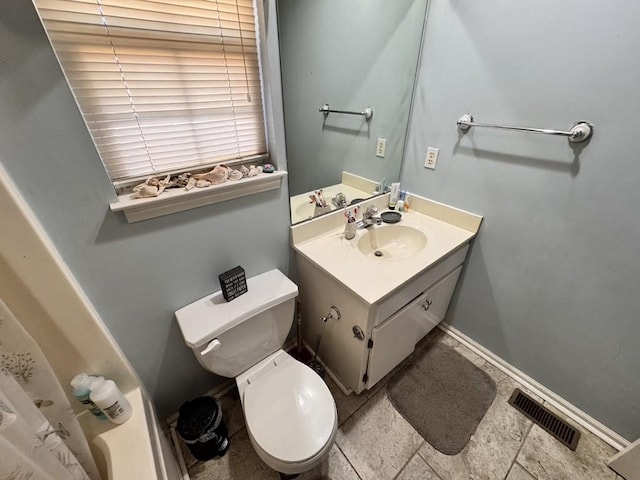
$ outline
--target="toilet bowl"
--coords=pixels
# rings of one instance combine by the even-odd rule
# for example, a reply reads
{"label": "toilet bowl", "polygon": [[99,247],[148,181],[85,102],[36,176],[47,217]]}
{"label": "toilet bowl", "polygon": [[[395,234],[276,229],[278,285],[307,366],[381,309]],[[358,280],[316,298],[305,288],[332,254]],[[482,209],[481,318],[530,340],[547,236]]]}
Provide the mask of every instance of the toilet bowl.
{"label": "toilet bowl", "polygon": [[261,459],[273,469],[286,474],[297,474],[313,468],[323,460],[333,445],[337,429],[337,414],[334,400],[326,384],[312,369],[291,357],[282,348],[293,322],[295,298],[298,292],[297,286],[278,270],[273,270],[246,280],[248,292],[229,302],[225,302],[221,292],[217,292],[178,310],[175,314],[185,341],[203,367],[219,375],[235,378],[240,395],[247,430],[251,443]]}
{"label": "toilet bowl", "polygon": [[236,378],[245,417],[248,433],[255,450],[265,463],[278,471],[289,474],[299,473],[310,469],[320,463],[332,446],[337,430],[337,414],[334,400],[324,381],[310,368],[296,360],[284,351],[280,350]]}

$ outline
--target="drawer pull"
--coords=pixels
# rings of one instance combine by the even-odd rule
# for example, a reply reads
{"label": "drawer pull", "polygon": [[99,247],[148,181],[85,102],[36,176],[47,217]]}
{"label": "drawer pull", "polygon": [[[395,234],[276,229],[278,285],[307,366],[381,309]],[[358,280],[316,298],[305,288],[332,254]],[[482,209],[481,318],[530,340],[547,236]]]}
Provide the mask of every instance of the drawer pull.
{"label": "drawer pull", "polygon": [[428,311],[433,302],[429,299],[427,299],[422,306],[422,307],[424,311]]}

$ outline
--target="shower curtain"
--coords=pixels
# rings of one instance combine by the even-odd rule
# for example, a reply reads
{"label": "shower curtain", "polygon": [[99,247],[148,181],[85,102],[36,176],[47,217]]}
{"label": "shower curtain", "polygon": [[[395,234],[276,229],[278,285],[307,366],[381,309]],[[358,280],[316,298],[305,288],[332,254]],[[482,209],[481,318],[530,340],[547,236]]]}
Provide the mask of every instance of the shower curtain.
{"label": "shower curtain", "polygon": [[100,480],[99,475],[84,435],[60,384],[40,348],[11,312],[1,298],[0,301],[0,480]]}

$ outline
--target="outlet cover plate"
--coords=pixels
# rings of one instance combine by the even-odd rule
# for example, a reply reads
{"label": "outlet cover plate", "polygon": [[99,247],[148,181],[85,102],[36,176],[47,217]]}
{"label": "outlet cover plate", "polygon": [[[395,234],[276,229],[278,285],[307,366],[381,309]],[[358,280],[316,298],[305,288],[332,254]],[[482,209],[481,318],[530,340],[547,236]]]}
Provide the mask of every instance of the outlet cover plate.
{"label": "outlet cover plate", "polygon": [[378,138],[377,141],[376,152],[376,156],[379,157],[384,158],[385,154],[386,146],[386,139],[380,138]]}
{"label": "outlet cover plate", "polygon": [[439,149],[437,148],[432,147],[428,147],[427,153],[425,159],[424,167],[426,168],[435,170],[437,162],[439,151]]}

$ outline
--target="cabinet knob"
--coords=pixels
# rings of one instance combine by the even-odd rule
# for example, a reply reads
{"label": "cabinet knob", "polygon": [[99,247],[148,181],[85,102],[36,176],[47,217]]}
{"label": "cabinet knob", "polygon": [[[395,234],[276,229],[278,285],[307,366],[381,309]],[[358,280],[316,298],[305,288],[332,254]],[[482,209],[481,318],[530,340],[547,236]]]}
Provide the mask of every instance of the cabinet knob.
{"label": "cabinet knob", "polygon": [[427,299],[422,306],[422,307],[424,311],[428,311],[430,307],[432,304],[432,300],[428,299]]}
{"label": "cabinet knob", "polygon": [[356,338],[361,341],[362,341],[365,339],[365,335],[363,331],[360,326],[355,325],[354,327],[353,325],[352,331],[354,335],[354,338]]}

